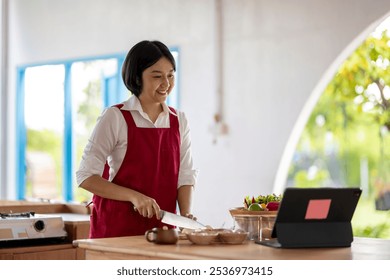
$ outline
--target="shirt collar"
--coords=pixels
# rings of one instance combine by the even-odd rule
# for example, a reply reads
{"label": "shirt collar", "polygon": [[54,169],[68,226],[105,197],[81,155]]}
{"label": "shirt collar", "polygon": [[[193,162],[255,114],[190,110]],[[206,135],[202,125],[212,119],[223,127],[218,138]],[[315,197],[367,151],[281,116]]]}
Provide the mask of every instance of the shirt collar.
{"label": "shirt collar", "polygon": [[[124,106],[121,109],[121,110],[136,111],[140,112],[141,114],[144,113],[140,102],[138,98],[134,95],[132,95],[129,99],[124,102],[123,103]],[[170,113],[176,116],[176,113],[175,113],[169,108],[165,102],[163,103],[162,104],[163,112],[166,113]]]}

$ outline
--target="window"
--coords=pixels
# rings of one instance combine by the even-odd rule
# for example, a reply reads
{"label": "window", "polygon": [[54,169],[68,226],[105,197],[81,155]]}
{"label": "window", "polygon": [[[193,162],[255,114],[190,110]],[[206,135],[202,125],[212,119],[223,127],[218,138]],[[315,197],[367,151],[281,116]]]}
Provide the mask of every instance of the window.
{"label": "window", "polygon": [[63,65],[46,65],[27,68],[25,72],[25,118],[26,140],[26,196],[31,197],[52,199],[60,197],[61,189],[58,187],[61,185],[62,175],[61,168],[63,160],[62,150],[64,135],[64,71],[65,69]]}
{"label": "window", "polygon": [[[127,99],[129,95],[123,84],[121,76],[121,68],[124,58],[124,54],[115,56],[39,65],[25,66],[18,69],[16,110],[17,152],[16,165],[17,199],[60,200],[81,202],[90,200],[91,194],[79,188],[75,180],[75,171],[81,159],[82,153],[98,117],[104,108],[123,101]],[[178,65],[176,76],[176,86],[166,102],[177,109],[179,105]],[[179,54],[178,49],[171,50],[178,64]]]}

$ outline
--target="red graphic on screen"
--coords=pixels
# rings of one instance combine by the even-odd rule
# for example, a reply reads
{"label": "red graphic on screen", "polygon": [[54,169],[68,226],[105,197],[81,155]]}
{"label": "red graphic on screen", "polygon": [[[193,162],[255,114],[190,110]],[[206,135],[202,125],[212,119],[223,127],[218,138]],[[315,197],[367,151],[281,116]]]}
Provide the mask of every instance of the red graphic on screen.
{"label": "red graphic on screen", "polygon": [[308,206],[306,212],[305,219],[326,219],[328,215],[331,203],[331,199],[314,199],[309,201]]}

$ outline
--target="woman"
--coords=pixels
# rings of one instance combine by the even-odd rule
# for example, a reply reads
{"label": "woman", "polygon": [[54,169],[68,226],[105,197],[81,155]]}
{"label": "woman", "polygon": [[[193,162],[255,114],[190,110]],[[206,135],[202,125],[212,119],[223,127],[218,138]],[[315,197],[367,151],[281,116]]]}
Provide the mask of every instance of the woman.
{"label": "woman", "polygon": [[76,175],[79,186],[93,193],[90,238],[142,235],[149,229],[163,226],[160,220],[160,210],[175,212],[177,202],[182,216],[191,216],[191,203],[193,188],[196,182],[197,172],[193,166],[189,126],[184,113],[176,111],[164,103],[174,86],[175,60],[167,47],[159,41],[141,41],[129,51],[122,67],[122,76],[124,83],[133,95],[126,101],[105,110],[99,118],[83,154],[81,163]]}

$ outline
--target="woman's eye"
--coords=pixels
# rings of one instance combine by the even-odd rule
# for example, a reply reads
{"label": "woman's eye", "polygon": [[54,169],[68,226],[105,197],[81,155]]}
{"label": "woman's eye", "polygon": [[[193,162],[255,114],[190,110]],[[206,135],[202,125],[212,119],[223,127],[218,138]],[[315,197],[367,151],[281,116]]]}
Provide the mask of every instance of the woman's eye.
{"label": "woman's eye", "polygon": [[[161,75],[157,75],[159,76],[151,76],[155,79],[160,79],[164,77]],[[167,76],[166,77],[166,78],[171,79],[175,78],[174,77],[174,75],[169,75]]]}

